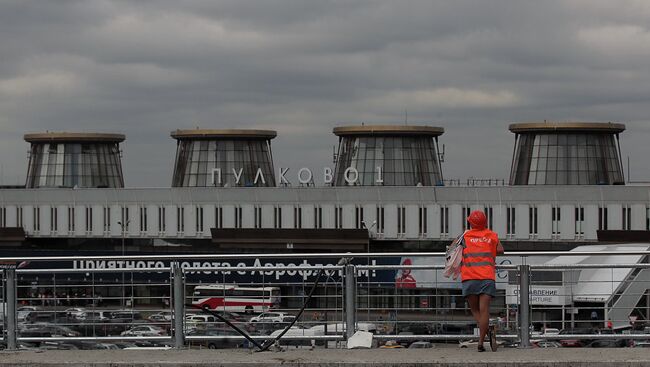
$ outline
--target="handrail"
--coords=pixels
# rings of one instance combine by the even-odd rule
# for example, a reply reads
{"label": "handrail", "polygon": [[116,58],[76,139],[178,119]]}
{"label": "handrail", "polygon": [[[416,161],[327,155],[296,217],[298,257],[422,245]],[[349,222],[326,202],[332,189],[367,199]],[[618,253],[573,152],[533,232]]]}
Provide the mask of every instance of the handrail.
{"label": "handrail", "polygon": [[[445,256],[445,252],[404,252],[382,253],[346,252],[344,253],[291,253],[269,254],[189,254],[167,255],[124,255],[108,256],[104,255],[90,256],[49,256],[21,257],[0,257],[0,262],[9,262],[28,261],[32,262],[49,261],[99,260],[169,260],[231,259],[292,258],[304,259],[317,258],[364,257],[382,258],[393,257],[441,257]],[[650,251],[646,250],[641,250],[637,251],[523,251],[507,252],[501,256],[520,256],[524,257],[545,256],[616,256],[639,255],[650,255]]]}

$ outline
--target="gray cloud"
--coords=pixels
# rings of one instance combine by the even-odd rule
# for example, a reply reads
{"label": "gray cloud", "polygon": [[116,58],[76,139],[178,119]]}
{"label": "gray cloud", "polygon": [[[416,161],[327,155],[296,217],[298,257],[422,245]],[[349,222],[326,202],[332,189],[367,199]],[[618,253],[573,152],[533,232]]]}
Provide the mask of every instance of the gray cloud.
{"label": "gray cloud", "polygon": [[506,126],[514,121],[559,120],[616,121],[627,123],[629,131],[622,135],[623,154],[630,157],[634,180],[650,180],[645,159],[649,137],[650,68],[646,60],[650,54],[650,7],[646,1],[579,0],[534,2],[510,1],[321,1],[317,2],[269,0],[263,1],[65,1],[49,2],[19,0],[0,2],[0,184],[24,181],[27,145],[21,139],[24,132],[47,130],[115,131],[128,134],[124,149],[125,176],[128,186],[169,186],[176,143],[168,136],[172,129],[194,127],[259,127],[279,130],[273,147],[277,166],[318,168],[331,163],[331,148],[337,141],[330,130],[340,123],[400,123],[407,109],[410,123],[427,123],[445,127],[446,160],[444,166],[446,177],[508,177],[513,139]]}

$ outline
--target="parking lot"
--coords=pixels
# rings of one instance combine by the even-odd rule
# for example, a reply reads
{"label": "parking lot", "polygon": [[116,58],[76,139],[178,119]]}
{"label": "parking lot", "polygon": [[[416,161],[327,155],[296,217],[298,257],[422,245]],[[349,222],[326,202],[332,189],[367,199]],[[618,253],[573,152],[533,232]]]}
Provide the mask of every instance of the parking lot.
{"label": "parking lot", "polygon": [[[20,306],[17,313],[19,348],[25,350],[74,350],[144,348],[172,346],[172,314],[171,310],[151,309],[103,309],[99,308]],[[445,324],[425,319],[418,321],[388,323],[358,322],[356,329],[373,333],[376,337],[373,348],[442,348],[476,349],[476,340],[470,337],[460,337],[456,340],[439,340],[437,336],[453,334],[471,335],[473,330],[472,323]],[[531,334],[532,348],[550,349],[569,348],[641,348],[650,347],[650,328],[639,323],[637,330],[624,330],[615,332],[607,329],[588,328],[535,331]],[[187,347],[195,349],[223,349],[248,348],[253,345],[241,337],[239,333],[212,315],[196,310],[188,310],[185,316],[184,327]],[[344,346],[343,336],[346,324],[339,322],[303,318],[289,329],[280,346],[307,346],[337,348]],[[290,310],[274,311],[259,313],[221,312],[217,313],[262,343],[274,338],[296,318]],[[502,331],[500,345],[504,349],[519,347],[516,339],[510,338],[506,331]],[[325,336],[340,337],[341,341],[326,341],[318,338]]]}

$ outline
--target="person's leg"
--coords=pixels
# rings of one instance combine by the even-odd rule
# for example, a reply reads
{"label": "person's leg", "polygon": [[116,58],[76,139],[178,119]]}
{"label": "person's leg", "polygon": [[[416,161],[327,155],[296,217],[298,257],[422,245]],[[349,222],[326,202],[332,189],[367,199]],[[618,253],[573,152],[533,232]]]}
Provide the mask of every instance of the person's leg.
{"label": "person's leg", "polygon": [[482,345],[488,330],[489,322],[489,309],[491,300],[491,296],[487,294],[482,294],[476,298],[478,298],[479,308],[479,317],[477,321],[479,325],[479,332],[480,330],[479,339],[479,345]]}
{"label": "person's leg", "polygon": [[477,295],[467,295],[466,298],[471,312],[474,319],[478,324],[479,321],[480,313],[480,309],[479,296]]}

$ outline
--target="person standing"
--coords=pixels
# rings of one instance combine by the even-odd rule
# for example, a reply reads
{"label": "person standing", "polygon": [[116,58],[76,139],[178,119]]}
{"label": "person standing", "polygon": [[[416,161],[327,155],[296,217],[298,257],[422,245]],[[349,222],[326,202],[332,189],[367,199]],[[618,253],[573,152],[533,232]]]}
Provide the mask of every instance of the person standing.
{"label": "person standing", "polygon": [[496,341],[493,329],[489,328],[489,310],[491,299],[496,296],[495,274],[496,254],[503,254],[504,250],[496,233],[487,228],[487,220],[484,212],[476,210],[471,212],[467,219],[471,228],[462,235],[465,246],[463,250],[463,261],[461,267],[462,293],[469,305],[473,317],[479,327],[479,333],[478,352],[485,351],[483,343],[488,331],[492,350],[496,351]]}

